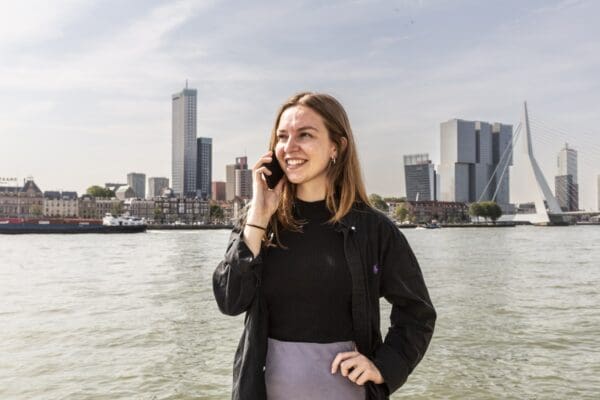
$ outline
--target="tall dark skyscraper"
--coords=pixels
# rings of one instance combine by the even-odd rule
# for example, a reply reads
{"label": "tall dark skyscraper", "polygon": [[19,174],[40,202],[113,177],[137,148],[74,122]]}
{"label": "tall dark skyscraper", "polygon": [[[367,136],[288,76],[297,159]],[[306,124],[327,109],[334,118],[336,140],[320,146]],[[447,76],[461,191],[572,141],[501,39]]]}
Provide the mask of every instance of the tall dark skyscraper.
{"label": "tall dark skyscraper", "polygon": [[436,195],[436,174],[432,163],[428,154],[417,154],[413,155],[404,155],[405,182],[406,186],[406,198],[410,201],[428,201],[437,200]]}
{"label": "tall dark skyscraper", "polygon": [[205,138],[201,137],[197,139],[197,191],[200,198],[208,200],[211,199],[212,167],[212,138]]}
{"label": "tall dark skyscraper", "polygon": [[188,89],[186,83],[186,88],[179,93],[172,95],[172,189],[177,195],[192,196],[197,196],[197,142],[196,138],[197,134],[197,91],[194,89]]}

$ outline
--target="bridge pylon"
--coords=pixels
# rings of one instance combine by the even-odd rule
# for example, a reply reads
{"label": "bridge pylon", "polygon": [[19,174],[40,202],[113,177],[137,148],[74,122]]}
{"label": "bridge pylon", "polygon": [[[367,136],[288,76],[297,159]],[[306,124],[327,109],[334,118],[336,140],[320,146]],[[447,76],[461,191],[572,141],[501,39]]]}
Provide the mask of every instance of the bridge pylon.
{"label": "bridge pylon", "polygon": [[550,224],[563,222],[562,211],[547,182],[534,156],[527,105],[524,101],[521,124],[525,130],[524,135],[520,135],[518,142],[513,144],[513,166],[511,167],[510,192],[511,204],[520,205],[521,211],[524,204],[534,204],[535,212],[530,207],[529,212],[518,212],[516,214],[506,215],[506,219],[516,221],[529,222],[533,224]]}

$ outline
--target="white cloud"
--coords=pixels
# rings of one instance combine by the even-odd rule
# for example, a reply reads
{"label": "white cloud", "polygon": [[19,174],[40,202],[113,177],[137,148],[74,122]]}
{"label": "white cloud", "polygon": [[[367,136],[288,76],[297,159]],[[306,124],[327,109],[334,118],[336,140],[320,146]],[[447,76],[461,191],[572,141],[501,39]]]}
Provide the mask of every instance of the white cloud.
{"label": "white cloud", "polygon": [[50,2],[42,0],[26,0],[22,1],[11,1],[3,2],[0,17],[0,50],[31,45],[36,43],[58,38],[62,36],[64,25],[73,19],[80,11],[86,7],[84,3],[73,0],[58,0]]}

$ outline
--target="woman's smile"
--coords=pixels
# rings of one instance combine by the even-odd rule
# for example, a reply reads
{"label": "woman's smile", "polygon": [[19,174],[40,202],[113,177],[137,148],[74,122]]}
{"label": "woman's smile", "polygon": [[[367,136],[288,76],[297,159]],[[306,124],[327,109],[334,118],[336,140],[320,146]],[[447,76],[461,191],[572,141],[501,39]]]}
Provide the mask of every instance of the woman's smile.
{"label": "woman's smile", "polygon": [[304,165],[307,161],[307,160],[300,159],[296,158],[290,158],[285,160],[286,168],[292,170],[297,169]]}

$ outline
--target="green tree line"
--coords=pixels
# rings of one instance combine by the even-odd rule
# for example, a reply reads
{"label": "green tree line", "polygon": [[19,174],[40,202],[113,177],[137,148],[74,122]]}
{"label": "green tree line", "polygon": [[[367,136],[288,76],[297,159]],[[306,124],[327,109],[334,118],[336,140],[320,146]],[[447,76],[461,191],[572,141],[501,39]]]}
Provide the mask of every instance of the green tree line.
{"label": "green tree line", "polygon": [[477,217],[483,217],[486,221],[490,218],[495,225],[497,219],[501,217],[503,213],[501,208],[496,202],[490,201],[480,202],[472,203],[469,208],[469,215]]}

